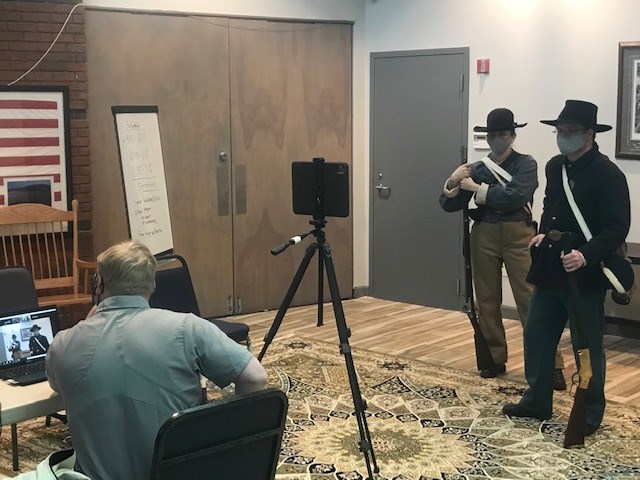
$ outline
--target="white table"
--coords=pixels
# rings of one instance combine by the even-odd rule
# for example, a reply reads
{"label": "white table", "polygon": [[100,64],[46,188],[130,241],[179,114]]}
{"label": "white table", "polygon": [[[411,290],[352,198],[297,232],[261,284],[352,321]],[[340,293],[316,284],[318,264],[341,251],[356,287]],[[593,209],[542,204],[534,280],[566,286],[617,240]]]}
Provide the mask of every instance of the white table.
{"label": "white table", "polygon": [[19,469],[18,461],[17,440],[17,423],[30,419],[51,414],[64,409],[63,403],[60,395],[52,390],[47,381],[25,386],[13,386],[4,381],[0,381],[0,407],[1,425],[11,425],[12,444],[13,466],[14,471]]}

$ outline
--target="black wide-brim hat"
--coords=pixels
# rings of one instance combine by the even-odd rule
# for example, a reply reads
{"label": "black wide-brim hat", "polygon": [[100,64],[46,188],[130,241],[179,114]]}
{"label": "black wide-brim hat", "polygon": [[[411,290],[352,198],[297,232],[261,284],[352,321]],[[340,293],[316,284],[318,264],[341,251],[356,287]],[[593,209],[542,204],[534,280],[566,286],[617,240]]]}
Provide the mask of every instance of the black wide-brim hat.
{"label": "black wide-brim hat", "polygon": [[586,101],[576,100],[567,100],[563,109],[557,119],[553,120],[542,120],[539,122],[557,127],[557,123],[576,123],[584,126],[588,129],[592,129],[596,132],[603,132],[611,130],[613,126],[597,123],[597,113],[598,107],[594,104]]}
{"label": "black wide-brim hat", "polygon": [[36,324],[34,325],[30,328],[30,332],[35,332],[37,330],[41,330],[41,327],[40,327]]}
{"label": "black wide-brim hat", "polygon": [[474,127],[473,131],[478,132],[489,132],[510,131],[516,128],[520,128],[526,126],[528,123],[520,124],[515,123],[513,112],[506,108],[498,108],[491,111],[487,116],[487,126],[478,126]]}

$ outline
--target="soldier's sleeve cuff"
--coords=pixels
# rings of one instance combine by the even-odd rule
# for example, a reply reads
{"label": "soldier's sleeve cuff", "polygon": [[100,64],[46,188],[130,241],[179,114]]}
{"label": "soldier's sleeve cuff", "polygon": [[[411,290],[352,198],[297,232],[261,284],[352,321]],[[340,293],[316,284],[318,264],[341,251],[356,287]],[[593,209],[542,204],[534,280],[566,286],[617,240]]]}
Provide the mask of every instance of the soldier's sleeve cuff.
{"label": "soldier's sleeve cuff", "polygon": [[453,187],[455,188],[449,189],[447,188],[449,180],[448,178],[445,182],[443,191],[445,196],[448,198],[453,198],[457,196],[459,194],[460,188],[459,186]]}
{"label": "soldier's sleeve cuff", "polygon": [[479,188],[475,195],[475,200],[476,204],[481,205],[486,205],[487,198],[489,185],[485,183],[482,183]]}

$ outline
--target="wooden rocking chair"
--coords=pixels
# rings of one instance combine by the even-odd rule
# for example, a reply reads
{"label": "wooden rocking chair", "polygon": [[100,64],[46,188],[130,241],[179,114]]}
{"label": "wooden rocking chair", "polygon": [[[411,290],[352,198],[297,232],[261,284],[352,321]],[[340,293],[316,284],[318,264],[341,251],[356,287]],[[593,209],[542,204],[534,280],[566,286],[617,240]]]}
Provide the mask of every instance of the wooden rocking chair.
{"label": "wooden rocking chair", "polygon": [[97,263],[80,260],[78,256],[78,201],[73,199],[71,211],[59,210],[43,204],[19,204],[0,208],[0,266],[23,266],[31,270],[38,295],[38,301],[41,306],[54,305],[59,306],[92,303],[90,275],[97,268]]}

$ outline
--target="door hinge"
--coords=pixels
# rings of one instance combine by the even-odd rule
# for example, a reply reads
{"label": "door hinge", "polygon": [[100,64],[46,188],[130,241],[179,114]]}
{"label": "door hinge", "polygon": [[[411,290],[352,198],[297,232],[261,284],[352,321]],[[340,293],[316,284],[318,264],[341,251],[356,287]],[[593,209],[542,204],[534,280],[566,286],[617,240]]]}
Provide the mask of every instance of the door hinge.
{"label": "door hinge", "polygon": [[467,152],[468,154],[467,146],[462,146],[461,149],[461,161],[462,163],[466,163],[467,161]]}
{"label": "door hinge", "polygon": [[233,296],[232,295],[228,295],[227,302],[227,313],[228,315],[232,315],[234,312]]}
{"label": "door hinge", "polygon": [[460,278],[457,278],[456,281],[456,294],[459,295],[460,295],[461,291],[461,285]]}
{"label": "door hinge", "polygon": [[465,80],[464,74],[461,74],[460,77],[460,92],[464,92],[464,78]]}

